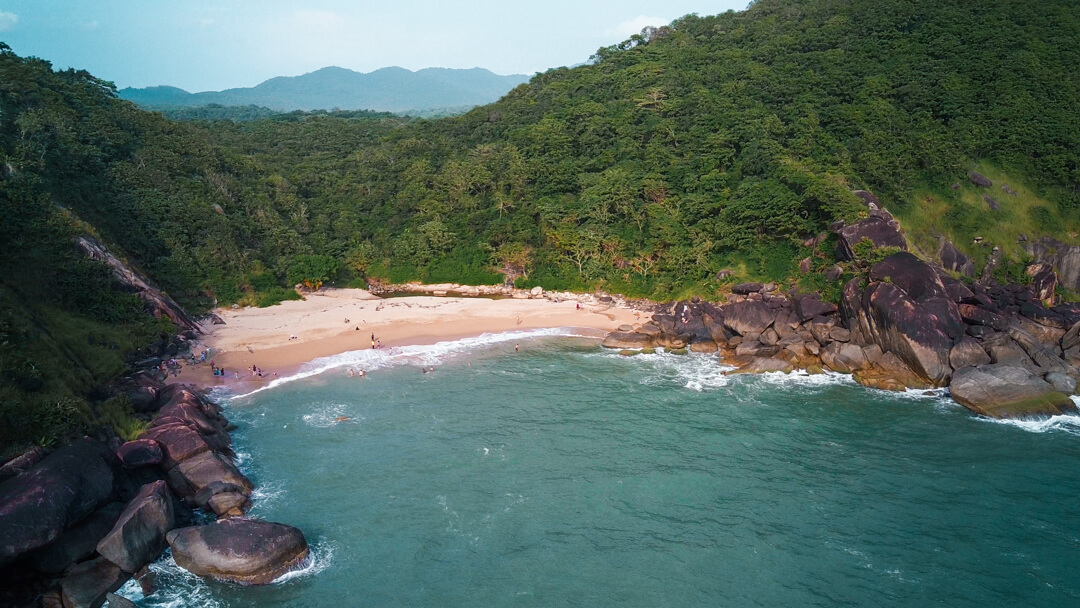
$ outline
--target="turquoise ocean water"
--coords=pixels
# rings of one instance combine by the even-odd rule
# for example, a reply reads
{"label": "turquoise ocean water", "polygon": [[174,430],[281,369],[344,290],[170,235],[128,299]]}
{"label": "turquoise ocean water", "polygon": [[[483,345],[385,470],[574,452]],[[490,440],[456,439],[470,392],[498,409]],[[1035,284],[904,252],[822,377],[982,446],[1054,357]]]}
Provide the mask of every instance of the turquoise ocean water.
{"label": "turquoise ocean water", "polygon": [[[133,582],[120,591],[143,606],[258,607],[292,606],[1080,606],[1080,418],[1062,417],[1041,423],[996,423],[974,417],[941,395],[893,394],[861,388],[842,376],[724,377],[715,357],[662,355],[620,356],[591,341],[549,329],[405,349],[398,355],[363,350],[311,363],[308,372],[256,393],[227,399],[225,412],[240,428],[234,435],[242,467],[258,486],[251,515],[300,527],[314,547],[310,566],[266,587],[247,588],[196,579],[165,557],[153,566],[159,588],[145,598]],[[364,379],[348,377],[348,366],[368,370]]]}

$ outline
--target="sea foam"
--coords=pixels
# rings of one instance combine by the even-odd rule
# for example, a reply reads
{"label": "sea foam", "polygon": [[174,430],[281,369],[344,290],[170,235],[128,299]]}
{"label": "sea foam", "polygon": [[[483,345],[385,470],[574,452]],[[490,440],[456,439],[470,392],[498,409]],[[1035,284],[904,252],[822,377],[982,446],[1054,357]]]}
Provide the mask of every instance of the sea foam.
{"label": "sea foam", "polygon": [[243,394],[226,396],[231,400],[237,400],[296,381],[316,376],[334,370],[370,371],[400,366],[432,366],[441,364],[457,356],[495,344],[539,338],[562,337],[593,337],[577,329],[562,327],[492,333],[486,333],[479,336],[431,344],[350,351],[331,356],[316,359],[302,366],[298,372],[292,375],[275,379],[264,386]]}

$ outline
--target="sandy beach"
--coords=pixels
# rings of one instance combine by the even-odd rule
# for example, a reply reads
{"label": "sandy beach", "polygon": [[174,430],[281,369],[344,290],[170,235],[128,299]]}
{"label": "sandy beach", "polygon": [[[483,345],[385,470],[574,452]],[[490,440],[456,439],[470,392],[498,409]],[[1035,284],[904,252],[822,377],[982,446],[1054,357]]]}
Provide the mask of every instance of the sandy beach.
{"label": "sandy beach", "polygon": [[[544,297],[529,299],[504,299],[421,296],[382,298],[360,289],[329,289],[305,295],[305,300],[288,301],[266,308],[219,309],[215,312],[226,324],[204,326],[206,333],[192,350],[197,356],[205,348],[211,348],[214,364],[228,371],[225,377],[212,375],[209,363],[185,366],[181,374],[169,381],[198,384],[202,386],[237,385],[236,373],[244,385],[268,382],[278,375],[287,376],[305,363],[318,358],[371,347],[372,333],[383,349],[407,345],[426,344],[506,331],[564,327],[590,330],[600,337],[624,324],[639,325],[649,316],[624,305],[596,303],[591,296]],[[261,378],[251,376],[252,364],[264,371]]]}

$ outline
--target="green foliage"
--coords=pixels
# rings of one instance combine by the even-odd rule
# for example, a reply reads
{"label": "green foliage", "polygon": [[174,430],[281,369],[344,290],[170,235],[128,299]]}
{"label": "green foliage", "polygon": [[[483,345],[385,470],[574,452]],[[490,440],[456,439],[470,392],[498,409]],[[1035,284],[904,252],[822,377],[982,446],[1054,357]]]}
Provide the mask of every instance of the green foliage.
{"label": "green foliage", "polygon": [[96,422],[101,425],[112,429],[123,441],[130,441],[135,439],[147,429],[148,422],[137,417],[130,401],[126,396],[116,396],[96,405]]}
{"label": "green foliage", "polygon": [[336,277],[340,269],[340,263],[335,258],[325,255],[300,255],[295,258],[289,267],[287,277],[290,284],[302,284],[309,289],[318,289],[324,284]]}
{"label": "green foliage", "polygon": [[899,247],[892,246],[878,247],[869,239],[864,237],[861,241],[855,244],[852,248],[855,254],[857,261],[865,267],[869,267],[879,262],[892,255],[901,251]]}

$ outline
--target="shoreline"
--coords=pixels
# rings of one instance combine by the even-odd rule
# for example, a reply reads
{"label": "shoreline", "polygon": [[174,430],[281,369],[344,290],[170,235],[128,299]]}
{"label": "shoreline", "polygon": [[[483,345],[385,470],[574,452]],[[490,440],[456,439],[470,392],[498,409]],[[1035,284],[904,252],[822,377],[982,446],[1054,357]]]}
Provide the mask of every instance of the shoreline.
{"label": "shoreline", "polygon": [[[537,294],[528,298],[491,299],[482,297],[414,296],[383,298],[361,289],[329,289],[304,295],[306,299],[288,301],[266,308],[217,309],[213,311],[225,324],[202,326],[205,334],[192,344],[192,352],[198,354],[205,348],[212,349],[209,359],[193,366],[185,360],[180,374],[167,378],[166,383],[192,384],[204,389],[224,387],[245,392],[265,386],[278,377],[283,378],[297,373],[304,365],[317,359],[371,348],[371,335],[375,336],[376,346],[382,349],[428,344],[513,331],[563,328],[593,332],[598,339],[627,325],[639,328],[651,314],[618,301],[602,302],[588,294],[556,293]],[[209,361],[226,370],[226,376],[213,376]],[[262,370],[262,378],[251,374],[252,364]]]}

